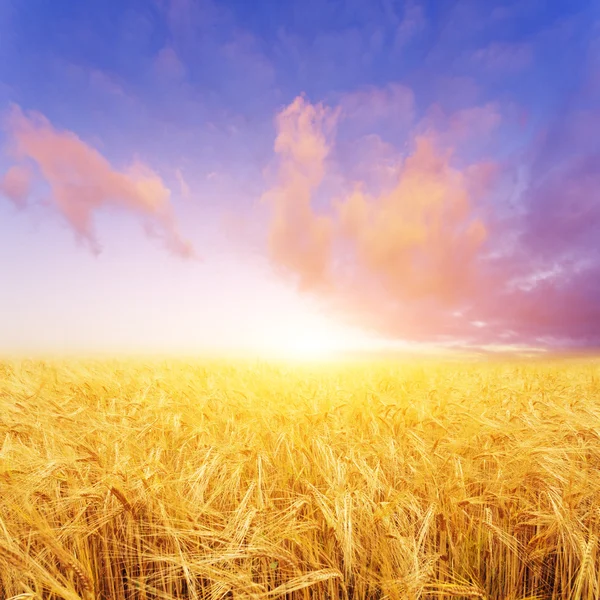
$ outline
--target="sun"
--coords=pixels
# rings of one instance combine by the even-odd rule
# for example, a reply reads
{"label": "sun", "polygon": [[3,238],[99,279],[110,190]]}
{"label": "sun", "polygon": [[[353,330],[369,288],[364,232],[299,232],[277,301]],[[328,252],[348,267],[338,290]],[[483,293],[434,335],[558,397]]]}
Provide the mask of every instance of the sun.
{"label": "sun", "polygon": [[282,358],[301,360],[323,360],[338,357],[350,349],[350,340],[346,339],[337,332],[319,331],[309,331],[293,337],[280,343],[278,350]]}
{"label": "sun", "polygon": [[263,329],[252,345],[257,353],[269,358],[299,361],[321,361],[339,358],[350,352],[360,350],[366,346],[368,339],[365,333],[345,326],[320,315],[297,314],[286,322],[277,320]]}
{"label": "sun", "polygon": [[257,343],[255,348],[257,353],[267,358],[276,359],[308,361],[319,361],[334,358],[344,353],[349,347],[349,340],[340,335],[339,332],[320,329],[299,331],[295,331],[295,327],[287,331],[272,332]]}

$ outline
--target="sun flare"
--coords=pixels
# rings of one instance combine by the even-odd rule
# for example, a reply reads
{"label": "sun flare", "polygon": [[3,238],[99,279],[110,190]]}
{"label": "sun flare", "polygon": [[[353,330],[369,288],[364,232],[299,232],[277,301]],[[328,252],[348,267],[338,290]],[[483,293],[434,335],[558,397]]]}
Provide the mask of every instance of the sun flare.
{"label": "sun flare", "polygon": [[328,361],[365,353],[392,351],[417,351],[419,345],[401,340],[386,339],[376,333],[342,324],[318,313],[306,310],[300,310],[291,315],[278,315],[270,325],[265,324],[264,328],[249,342],[250,351],[270,359],[281,359],[297,361]]}
{"label": "sun flare", "polygon": [[355,335],[331,326],[326,328],[312,327],[299,328],[293,327],[267,333],[254,344],[256,352],[270,358],[277,358],[306,361],[331,359],[341,355],[346,352],[360,348],[360,341]]}

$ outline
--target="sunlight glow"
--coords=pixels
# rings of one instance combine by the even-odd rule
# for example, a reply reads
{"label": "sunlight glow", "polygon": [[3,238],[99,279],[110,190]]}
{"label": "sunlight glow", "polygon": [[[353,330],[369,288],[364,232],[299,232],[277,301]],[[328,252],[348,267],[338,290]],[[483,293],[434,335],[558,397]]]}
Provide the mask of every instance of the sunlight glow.
{"label": "sunlight glow", "polygon": [[321,318],[303,318],[294,324],[289,323],[282,327],[265,329],[260,338],[249,342],[252,351],[269,358],[276,358],[313,361],[331,359],[352,351],[358,351],[366,347],[368,338],[366,334],[329,323],[323,323]]}
{"label": "sunlight glow", "polygon": [[263,323],[264,327],[254,338],[246,340],[250,352],[269,358],[290,360],[311,361],[333,360],[353,355],[376,352],[419,351],[419,345],[401,340],[386,339],[374,333],[339,323],[311,310],[297,311],[290,319],[290,313],[286,311],[288,318],[281,314],[274,316],[272,324]]}

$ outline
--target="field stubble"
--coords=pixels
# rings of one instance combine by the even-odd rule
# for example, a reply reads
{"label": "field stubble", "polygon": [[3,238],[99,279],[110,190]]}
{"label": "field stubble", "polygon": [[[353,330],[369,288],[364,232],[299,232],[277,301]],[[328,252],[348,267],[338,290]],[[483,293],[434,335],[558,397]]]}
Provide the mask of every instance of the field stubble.
{"label": "field stubble", "polygon": [[76,362],[6,361],[0,364],[0,598],[100,598],[108,600],[312,598],[318,600],[479,598],[517,600],[540,598],[596,599],[600,597],[598,537],[600,533],[600,367],[594,361],[559,363],[375,363],[310,366],[166,362]]}

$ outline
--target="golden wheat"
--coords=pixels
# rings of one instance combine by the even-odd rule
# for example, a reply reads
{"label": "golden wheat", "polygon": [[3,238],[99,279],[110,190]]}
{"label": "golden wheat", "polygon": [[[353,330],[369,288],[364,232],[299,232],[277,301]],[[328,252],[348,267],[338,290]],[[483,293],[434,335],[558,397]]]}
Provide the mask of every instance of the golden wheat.
{"label": "golden wheat", "polygon": [[452,598],[593,600],[600,597],[598,537],[600,533],[600,368],[596,360],[556,362],[484,363],[424,361],[418,364],[385,362],[315,365],[162,361],[7,361],[0,363],[0,598],[94,598],[116,600],[283,598],[309,600],[432,600]]}

